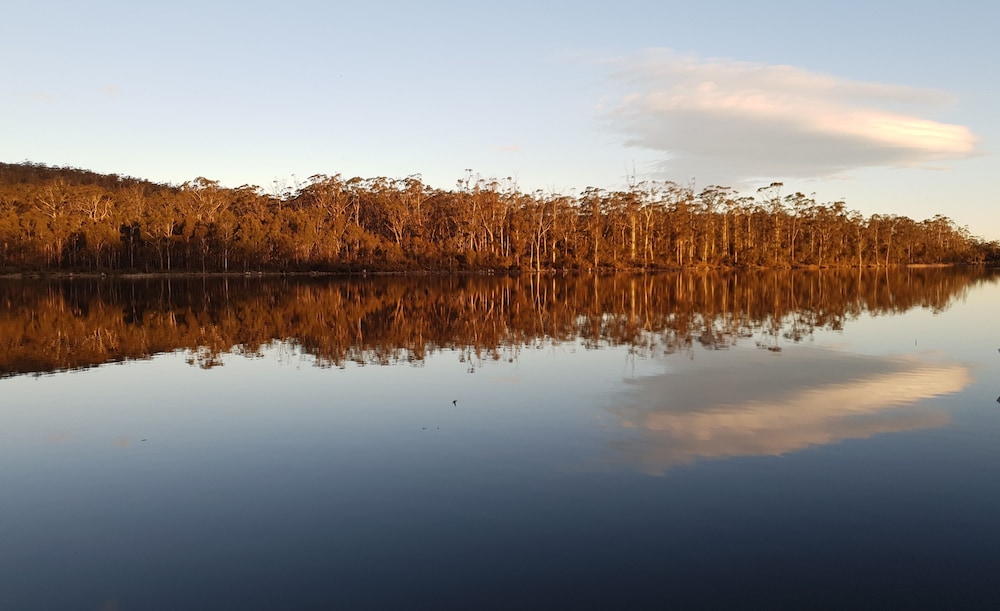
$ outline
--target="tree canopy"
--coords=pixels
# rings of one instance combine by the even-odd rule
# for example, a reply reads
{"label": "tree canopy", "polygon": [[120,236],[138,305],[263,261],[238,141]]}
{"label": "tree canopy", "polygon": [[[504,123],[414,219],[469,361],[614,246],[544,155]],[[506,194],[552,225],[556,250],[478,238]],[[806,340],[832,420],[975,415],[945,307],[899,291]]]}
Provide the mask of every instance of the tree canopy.
{"label": "tree canopy", "polygon": [[775,267],[832,267],[985,262],[1000,260],[1000,244],[981,240],[942,214],[920,221],[892,214],[864,216],[840,201],[822,203],[801,192],[785,193],[781,183],[773,183],[748,196],[718,185],[700,189],[668,181],[634,181],[624,190],[585,189],[580,195],[521,191],[512,179],[484,178],[470,171],[450,190],[430,188],[416,175],[403,178],[368,178],[316,175],[291,188],[225,187],[202,176],[181,185],[165,185],[130,177],[29,163],[0,164],[0,270],[133,271],[148,272],[494,270],[512,271]]}

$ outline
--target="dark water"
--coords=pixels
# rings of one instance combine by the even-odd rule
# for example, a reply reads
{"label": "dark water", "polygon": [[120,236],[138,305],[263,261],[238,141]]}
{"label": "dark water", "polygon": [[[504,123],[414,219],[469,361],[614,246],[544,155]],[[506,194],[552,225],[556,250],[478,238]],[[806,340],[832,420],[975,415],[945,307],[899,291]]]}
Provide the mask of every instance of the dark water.
{"label": "dark water", "polygon": [[777,609],[1000,608],[1000,403],[1000,285],[988,270],[922,270],[552,278],[424,277],[321,281],[252,279],[26,282],[0,283],[0,609],[729,608]]}

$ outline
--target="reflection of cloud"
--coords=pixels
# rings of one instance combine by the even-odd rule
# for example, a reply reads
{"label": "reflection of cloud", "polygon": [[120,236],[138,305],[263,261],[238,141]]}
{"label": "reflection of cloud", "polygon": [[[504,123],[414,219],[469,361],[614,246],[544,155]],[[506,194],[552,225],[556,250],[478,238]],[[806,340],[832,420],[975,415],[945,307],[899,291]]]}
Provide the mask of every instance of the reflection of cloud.
{"label": "reflection of cloud", "polygon": [[783,454],[811,446],[869,437],[875,434],[938,427],[948,423],[948,413],[913,406],[922,400],[962,390],[972,379],[966,367],[954,365],[936,365],[901,359],[889,360],[814,350],[795,351],[794,358],[763,359],[733,354],[717,366],[671,375],[640,379],[621,406],[612,409],[624,425],[642,432],[619,448],[629,460],[651,474],[700,458]]}
{"label": "reflection of cloud", "polygon": [[941,92],[886,84],[853,81],[810,72],[793,66],[767,65],[726,60],[704,61],[659,50],[634,61],[619,75],[632,89],[608,115],[614,127],[626,135],[626,144],[661,151],[669,156],[663,167],[673,176],[703,176],[717,167],[725,179],[830,177],[858,168],[920,166],[936,161],[968,157],[974,153],[976,138],[967,127],[934,121],[921,116],[921,112],[953,102],[950,95]]}

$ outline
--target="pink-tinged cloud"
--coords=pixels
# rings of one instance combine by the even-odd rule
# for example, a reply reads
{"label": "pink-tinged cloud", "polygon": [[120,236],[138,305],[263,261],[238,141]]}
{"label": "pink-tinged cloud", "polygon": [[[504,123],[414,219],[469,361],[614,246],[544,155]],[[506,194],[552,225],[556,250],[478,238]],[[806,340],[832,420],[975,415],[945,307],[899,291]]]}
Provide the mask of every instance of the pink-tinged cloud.
{"label": "pink-tinged cloud", "polygon": [[625,137],[624,144],[664,152],[663,171],[675,177],[709,176],[737,181],[764,178],[828,178],[866,167],[913,167],[969,157],[976,153],[977,138],[968,127],[936,121],[924,115],[954,103],[953,97],[943,92],[886,84],[851,81],[787,66],[774,66],[724,60],[708,62],[659,50],[623,63],[614,78],[628,90],[606,116],[611,126]]}

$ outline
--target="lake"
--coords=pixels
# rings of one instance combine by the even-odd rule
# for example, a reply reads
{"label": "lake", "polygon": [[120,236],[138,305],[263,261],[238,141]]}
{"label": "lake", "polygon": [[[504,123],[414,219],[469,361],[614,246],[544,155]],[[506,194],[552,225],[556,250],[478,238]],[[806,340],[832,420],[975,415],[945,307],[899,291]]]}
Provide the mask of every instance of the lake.
{"label": "lake", "polygon": [[8,280],[0,282],[0,603],[2,609],[155,609],[582,608],[773,609],[1000,608],[1000,404],[999,274],[987,269],[916,269],[581,276],[441,276],[326,278],[191,278]]}

